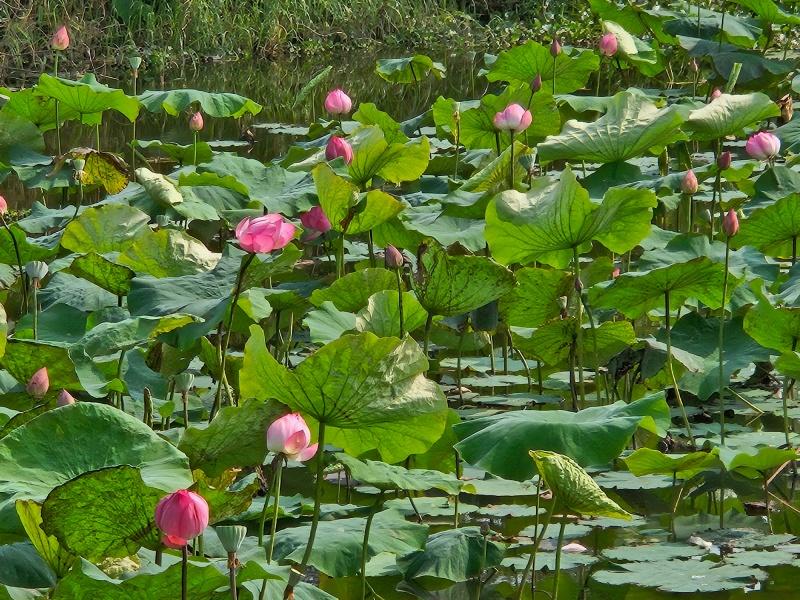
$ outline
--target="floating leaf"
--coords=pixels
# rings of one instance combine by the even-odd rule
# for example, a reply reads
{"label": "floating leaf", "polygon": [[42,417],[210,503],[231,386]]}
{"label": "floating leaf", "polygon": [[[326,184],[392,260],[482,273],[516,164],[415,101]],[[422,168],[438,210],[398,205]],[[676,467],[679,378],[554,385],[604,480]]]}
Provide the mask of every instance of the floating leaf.
{"label": "floating leaf", "polygon": [[441,63],[433,61],[429,56],[418,54],[410,57],[391,59],[378,59],[375,70],[381,78],[391,83],[416,83],[424,79],[431,74],[438,79],[445,77],[446,69]]}
{"label": "floating leaf", "polygon": [[144,108],[150,112],[157,112],[162,110],[173,116],[177,116],[193,105],[198,104],[204,114],[220,118],[229,117],[238,118],[247,113],[254,115],[259,113],[263,109],[260,105],[249,99],[233,93],[213,93],[190,89],[181,89],[179,90],[153,91],[145,91],[138,98]]}

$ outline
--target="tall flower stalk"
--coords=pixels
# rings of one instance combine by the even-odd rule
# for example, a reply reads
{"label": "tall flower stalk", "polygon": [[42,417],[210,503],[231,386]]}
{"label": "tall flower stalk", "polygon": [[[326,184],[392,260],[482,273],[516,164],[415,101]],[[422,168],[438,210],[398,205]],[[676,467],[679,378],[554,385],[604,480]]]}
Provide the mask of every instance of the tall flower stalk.
{"label": "tall flower stalk", "polygon": [[[58,78],[60,53],[66,50],[70,44],[70,39],[68,31],[65,25],[61,25],[52,36],[51,43],[51,47],[54,52],[54,77]],[[61,139],[60,132],[60,107],[59,100],[55,99],[55,106],[56,133],[57,143],[57,152],[60,157],[62,153]]]}

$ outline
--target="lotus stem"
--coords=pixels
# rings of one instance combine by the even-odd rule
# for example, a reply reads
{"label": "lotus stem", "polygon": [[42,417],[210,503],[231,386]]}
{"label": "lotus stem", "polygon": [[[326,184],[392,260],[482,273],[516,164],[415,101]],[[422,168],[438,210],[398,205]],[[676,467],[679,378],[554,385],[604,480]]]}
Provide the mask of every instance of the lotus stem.
{"label": "lotus stem", "polygon": [[188,545],[184,544],[181,550],[182,558],[181,581],[181,600],[188,600]]}
{"label": "lotus stem", "polygon": [[552,91],[552,95],[555,96],[556,88],[556,69],[557,55],[553,57],[553,70]]}
{"label": "lotus stem", "polygon": [[692,450],[696,450],[696,447],[693,436],[687,413],[681,397],[679,388],[672,363],[672,350],[670,320],[670,313],[669,290],[665,291],[665,324],[667,344],[667,362],[668,370],[673,386],[677,402],[679,406],[684,424]]}
{"label": "lotus stem", "polygon": [[543,538],[550,521],[552,511],[548,513],[544,526],[541,532],[539,531],[540,519],[541,495],[541,476],[537,482],[536,505],[536,513],[534,529],[534,547],[524,570],[522,576],[516,596],[516,600],[521,600],[528,575],[534,569],[536,557],[539,545]]}
{"label": "lotus stem", "polygon": [[404,338],[405,334],[404,319],[403,296],[403,290],[401,273],[400,269],[395,269],[397,287],[398,291],[398,307],[399,323],[399,327],[400,339]]}
{"label": "lotus stem", "polygon": [[[455,474],[457,479],[460,480],[462,476],[462,463],[460,455],[456,449],[454,449],[455,461]],[[455,496],[454,507],[454,517],[453,522],[456,529],[459,527],[459,516],[460,490]]]}
{"label": "lotus stem", "polygon": [[[132,151],[131,158],[131,170],[135,172],[136,166],[136,151],[135,147],[136,137],[136,123],[138,115],[133,119],[132,126],[132,130],[131,147]],[[132,78],[133,96],[137,96],[137,88],[138,70],[134,69],[132,72]]]}
{"label": "lotus stem", "polygon": [[237,558],[235,552],[228,552],[229,582],[232,600],[237,600],[238,597],[236,571],[236,566]]}
{"label": "lotus stem", "polygon": [[728,282],[728,270],[730,250],[730,237],[726,235],[725,264],[725,270],[723,275],[722,300],[718,339],[719,351],[719,386],[720,416],[720,429],[721,445],[725,445],[725,408],[724,389],[725,385],[724,378],[724,340],[725,310]]}
{"label": "lotus stem", "polygon": [[[267,555],[267,564],[271,563],[274,552],[274,548],[277,524],[279,514],[280,494],[284,461],[283,457],[279,456],[275,467],[275,471],[273,487],[274,492],[273,513],[273,517],[271,525],[269,549]],[[263,536],[265,520],[267,508],[266,502],[261,518],[259,532],[259,546],[263,546]]]}
{"label": "lotus stem", "polygon": [[[788,398],[791,386],[789,377],[784,376],[782,399],[782,407],[786,447],[791,448],[790,439],[790,421],[788,413]],[[797,345],[797,338],[793,336],[791,349],[794,353]]]}
{"label": "lotus stem", "polygon": [[315,501],[308,541],[300,564],[297,569],[292,569],[284,594],[285,599],[291,596],[294,588],[303,576],[312,552],[315,539],[318,527],[322,497],[322,488],[324,480],[324,454],[325,432],[325,423],[320,421],[319,426],[318,444],[319,452],[317,458],[316,478],[315,487]]}
{"label": "lotus stem", "polygon": [[368,516],[366,521],[362,546],[361,555],[360,575],[361,583],[361,599],[366,600],[367,585],[366,566],[368,554],[368,548],[369,538],[372,522],[383,501],[384,491],[382,490],[379,495]]}
{"label": "lotus stem", "polygon": [[0,222],[3,228],[7,231],[12,242],[22,283],[21,287],[22,291],[24,309],[28,311],[28,292],[26,280],[26,274],[22,266],[21,255],[17,241],[4,216],[0,214]]}
{"label": "lotus stem", "polygon": [[577,323],[576,342],[576,367],[578,374],[578,388],[580,400],[580,408],[582,409],[585,405],[584,375],[583,370],[583,332],[582,325],[583,315],[582,286],[580,278],[580,263],[577,246],[573,248],[573,263],[575,287],[575,291],[577,299],[577,306],[576,319]]}
{"label": "lotus stem", "polygon": [[510,130],[510,170],[509,189],[514,190],[514,164],[515,160],[514,151],[514,132]]}
{"label": "lotus stem", "polygon": [[[764,473],[764,481],[763,486],[764,490],[765,512],[768,525],[768,530],[770,534],[773,534],[773,528],[771,520],[769,504],[770,503],[769,486],[770,480],[768,476],[768,473]],[[722,512],[722,505],[720,509]]]}
{"label": "lotus stem", "polygon": [[454,179],[457,180],[458,178],[458,170],[459,166],[460,150],[459,146],[460,142],[460,123],[458,120],[455,124],[454,140],[455,144],[455,156]]}
{"label": "lotus stem", "polygon": [[376,268],[376,261],[374,249],[373,232],[370,228],[367,240],[368,244],[368,248],[369,264],[371,268]]}
{"label": "lotus stem", "polygon": [[196,131],[194,132],[193,133],[193,165],[197,165],[197,150],[198,136],[198,132]]}
{"label": "lotus stem", "polygon": [[423,350],[425,357],[428,358],[429,341],[431,328],[433,319],[433,314],[429,312],[426,322],[424,331],[424,335]]}
{"label": "lotus stem", "polygon": [[344,256],[344,232],[342,232],[337,244],[335,259],[336,259],[336,268],[337,280],[343,277],[345,273]]}
{"label": "lotus stem", "polygon": [[[100,141],[101,137],[100,134],[100,123],[97,123],[95,127],[95,150],[99,152],[101,150]],[[102,121],[102,115],[101,117],[101,123]]]}
{"label": "lotus stem", "polygon": [[[56,98],[55,103],[55,114],[56,128],[57,150],[58,155],[61,156],[62,150],[60,131],[60,102]],[[58,79],[59,53],[57,50],[54,55],[54,76]]]}
{"label": "lotus stem", "polygon": [[542,364],[540,360],[537,360],[537,376],[538,394],[543,396],[543,377]]}
{"label": "lotus stem", "polygon": [[[189,427],[188,401],[188,392],[189,391],[185,390],[181,392],[181,397],[183,408],[183,413],[184,427],[187,428]],[[121,365],[121,359],[120,362]]]}
{"label": "lotus stem", "polygon": [[242,290],[245,272],[255,257],[255,254],[250,253],[244,260],[238,274],[231,305],[227,325],[222,341],[220,359],[220,375],[218,380],[216,393],[210,416],[209,421],[213,418],[221,406],[221,402],[224,382],[227,355],[227,351],[230,340],[232,324],[238,300]]}
{"label": "lotus stem", "polygon": [[561,565],[561,558],[563,541],[566,524],[566,520],[561,522],[557,542],[555,562],[554,584],[552,596],[554,600],[558,599]]}

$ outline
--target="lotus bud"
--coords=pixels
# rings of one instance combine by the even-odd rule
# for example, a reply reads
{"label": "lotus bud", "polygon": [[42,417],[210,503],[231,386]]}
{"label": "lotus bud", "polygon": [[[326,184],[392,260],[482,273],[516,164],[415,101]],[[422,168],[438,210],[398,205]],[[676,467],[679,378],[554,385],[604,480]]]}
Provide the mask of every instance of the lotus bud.
{"label": "lotus bud", "polygon": [[198,132],[202,130],[204,126],[204,122],[201,111],[197,111],[192,114],[189,120],[189,129],[193,132]]}
{"label": "lotus bud", "polygon": [[509,131],[515,133],[520,133],[529,127],[532,122],[532,115],[530,111],[525,109],[518,104],[514,103],[509,105],[502,111],[495,114],[493,121],[494,126],[501,131]]}
{"label": "lotus bud", "polygon": [[352,108],[352,99],[342,90],[338,88],[329,92],[324,102],[324,108],[330,115],[339,116],[349,113]]}
{"label": "lotus bud", "polygon": [[230,526],[217,526],[215,530],[224,549],[229,553],[237,553],[247,534],[247,529],[245,526],[237,525],[232,525]]}
{"label": "lotus bud", "polygon": [[722,227],[723,231],[727,237],[733,237],[739,232],[739,223],[738,216],[735,210],[731,208],[725,214],[722,221]]}
{"label": "lotus bud", "polygon": [[26,386],[26,390],[28,394],[36,398],[41,398],[46,394],[49,388],[49,375],[46,367],[40,367],[32,376]]}
{"label": "lotus bud", "polygon": [[57,401],[57,406],[61,407],[73,404],[75,404],[76,400],[69,392],[64,389],[62,389],[58,396]]}
{"label": "lotus bud", "polygon": [[452,115],[452,119],[456,124],[460,123],[461,120],[460,103],[456,103],[456,107]]}
{"label": "lotus bud", "polygon": [[70,46],[70,38],[66,25],[61,25],[54,33],[51,40],[51,49],[58,51],[64,51]]}
{"label": "lotus bud", "polygon": [[331,136],[327,143],[325,151],[325,156],[326,160],[330,161],[340,157],[344,160],[345,164],[349,165],[353,159],[353,150],[348,141],[341,137],[337,136]]}
{"label": "lotus bud", "polygon": [[613,57],[617,53],[618,47],[618,41],[615,35],[609,32],[602,36],[599,43],[599,49],[601,54],[607,57]]}
{"label": "lotus bud", "polygon": [[717,166],[719,170],[725,170],[731,167],[732,160],[732,156],[729,151],[725,151],[720,153],[717,159]]}
{"label": "lotus bud", "polygon": [[209,521],[209,508],[207,502],[199,494],[186,490],[179,490],[162,498],[157,505],[155,511],[155,521],[160,530],[171,538],[172,543],[178,540],[188,540],[196,537],[204,531]]}
{"label": "lotus bud", "polygon": [[290,413],[279,418],[270,425],[267,431],[267,447],[269,451],[286,456],[288,458],[301,461],[306,461],[312,458],[317,452],[318,444],[310,444],[311,438],[310,430],[302,416],[298,413]]}
{"label": "lotus bud", "polygon": [[753,158],[760,160],[770,160],[779,154],[781,145],[779,138],[773,134],[765,131],[762,131],[750,136],[745,145],[746,152]]}
{"label": "lotus bud", "polygon": [[8,211],[8,206],[7,202],[4,197],[0,194],[0,215],[5,215]]}
{"label": "lotus bud", "polygon": [[392,245],[388,245],[385,249],[384,253],[385,265],[386,268],[392,270],[402,269],[404,264],[404,257],[401,251]]}
{"label": "lotus bud", "polygon": [[556,58],[562,52],[562,48],[557,38],[554,38],[550,46],[550,53],[553,58]]}
{"label": "lotus bud", "polygon": [[533,80],[530,85],[531,92],[535,94],[537,92],[541,89],[542,85],[542,81],[541,74],[537,73],[535,78]]}
{"label": "lotus bud", "polygon": [[720,97],[722,95],[722,91],[717,87],[715,87],[712,92],[710,96],[711,101],[713,101]]}
{"label": "lotus bud", "polygon": [[681,182],[681,190],[684,194],[691,195],[696,194],[699,188],[699,184],[696,176],[691,169],[686,172]]}
{"label": "lotus bud", "polygon": [[128,59],[129,64],[134,73],[137,73],[142,63],[142,58],[139,56],[130,56]]}
{"label": "lotus bud", "polygon": [[194,374],[187,372],[183,372],[174,376],[174,388],[176,392],[181,393],[190,391],[193,385],[194,381]]}
{"label": "lotus bud", "polygon": [[33,285],[39,289],[41,280],[48,274],[49,269],[47,264],[42,261],[31,261],[25,265],[25,271],[27,275],[32,281]]}

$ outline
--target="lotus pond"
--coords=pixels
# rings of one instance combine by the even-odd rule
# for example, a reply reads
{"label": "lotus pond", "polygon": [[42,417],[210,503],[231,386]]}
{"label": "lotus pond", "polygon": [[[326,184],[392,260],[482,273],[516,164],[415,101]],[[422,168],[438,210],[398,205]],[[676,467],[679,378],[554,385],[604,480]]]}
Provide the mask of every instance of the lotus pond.
{"label": "lotus pond", "polygon": [[0,88],[0,391],[0,599],[468,599],[600,599],[798,597],[800,506],[796,485],[800,312],[800,170],[800,121],[791,108],[800,77],[790,35],[800,16],[768,0],[652,8],[592,0],[598,36],[578,48],[536,39],[494,54],[438,61],[422,54],[317,68],[305,66],[235,67],[237,86],[206,71],[154,77],[135,56],[108,86],[93,74],[58,73],[58,57],[75,41],[53,36],[53,71]]}

